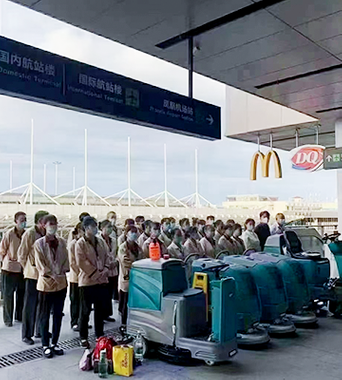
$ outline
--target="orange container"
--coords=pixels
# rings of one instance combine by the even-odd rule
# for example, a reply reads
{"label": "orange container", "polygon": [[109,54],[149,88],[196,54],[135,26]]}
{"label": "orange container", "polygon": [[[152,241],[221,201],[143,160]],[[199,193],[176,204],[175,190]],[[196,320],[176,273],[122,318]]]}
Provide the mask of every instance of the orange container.
{"label": "orange container", "polygon": [[156,240],[153,240],[149,245],[149,256],[151,260],[160,260],[161,255],[160,246]]}

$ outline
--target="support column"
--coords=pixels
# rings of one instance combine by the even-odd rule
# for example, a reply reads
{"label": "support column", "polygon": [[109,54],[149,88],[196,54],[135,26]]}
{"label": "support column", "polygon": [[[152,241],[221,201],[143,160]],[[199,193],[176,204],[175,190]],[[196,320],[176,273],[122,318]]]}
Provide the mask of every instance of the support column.
{"label": "support column", "polygon": [[[342,230],[342,169],[338,169],[337,171],[336,169],[337,175],[337,190],[338,210],[338,231],[341,232]],[[335,123],[335,146],[338,147],[342,147],[342,119],[338,119]]]}

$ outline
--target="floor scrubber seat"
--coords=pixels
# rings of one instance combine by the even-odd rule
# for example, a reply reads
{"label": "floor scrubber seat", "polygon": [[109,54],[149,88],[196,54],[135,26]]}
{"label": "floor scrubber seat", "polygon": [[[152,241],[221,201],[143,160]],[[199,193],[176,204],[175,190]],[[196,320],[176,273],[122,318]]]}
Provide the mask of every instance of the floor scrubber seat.
{"label": "floor scrubber seat", "polygon": [[289,244],[289,246],[291,253],[295,254],[302,253],[303,251],[302,244],[297,235],[294,231],[286,231],[285,234],[287,240]]}

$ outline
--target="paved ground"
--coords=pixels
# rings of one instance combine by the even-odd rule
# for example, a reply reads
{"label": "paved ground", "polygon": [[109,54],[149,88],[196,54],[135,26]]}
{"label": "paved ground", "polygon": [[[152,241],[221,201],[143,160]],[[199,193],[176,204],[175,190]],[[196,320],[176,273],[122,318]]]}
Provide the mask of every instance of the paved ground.
{"label": "paved ground", "polygon": [[[165,363],[158,360],[146,360],[141,367],[137,368],[133,376],[138,379],[169,380],[181,379],[194,380],[206,379],[215,380],[223,379],[240,380],[244,379],[267,380],[342,380],[342,321],[331,318],[320,318],[318,329],[298,329],[297,337],[291,338],[273,339],[267,349],[256,351],[240,350],[237,356],[229,363],[213,367],[202,365],[190,367],[181,367]],[[65,356],[49,360],[41,359],[22,364],[0,369],[0,380],[47,380],[94,379],[96,375],[79,371],[78,363],[83,351],[78,348],[66,352]],[[15,324],[13,328],[8,328],[3,325],[1,314],[0,321],[0,356],[29,348],[20,341],[20,324]],[[65,308],[66,315],[63,326],[61,340],[69,339],[78,336],[69,329],[68,304]],[[107,324],[106,327],[111,328],[117,324]]]}

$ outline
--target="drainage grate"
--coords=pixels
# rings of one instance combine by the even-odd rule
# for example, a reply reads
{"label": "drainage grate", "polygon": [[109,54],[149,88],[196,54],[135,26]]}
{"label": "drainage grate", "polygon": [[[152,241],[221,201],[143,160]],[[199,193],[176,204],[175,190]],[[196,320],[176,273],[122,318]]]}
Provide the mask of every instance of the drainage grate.
{"label": "drainage grate", "polygon": [[[37,347],[30,349],[8,355],[0,356],[0,369],[27,362],[34,360],[41,359],[42,357],[42,347]],[[66,351],[77,348],[80,348],[80,342],[79,338],[75,338],[59,342],[59,346]],[[122,336],[118,331],[118,329],[109,329],[105,331],[105,336],[111,335],[117,337],[118,339]],[[89,335],[89,342],[95,346],[96,337],[94,333]]]}

